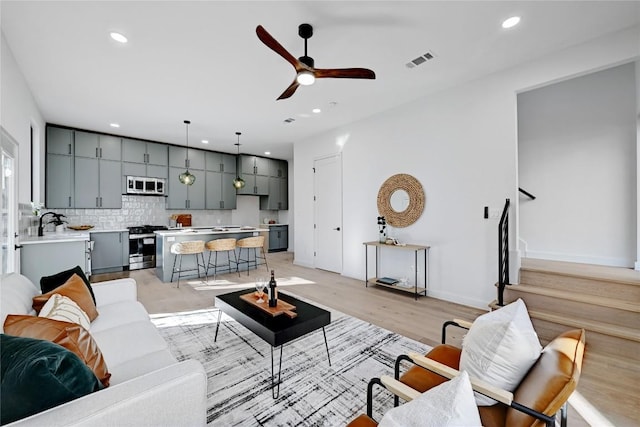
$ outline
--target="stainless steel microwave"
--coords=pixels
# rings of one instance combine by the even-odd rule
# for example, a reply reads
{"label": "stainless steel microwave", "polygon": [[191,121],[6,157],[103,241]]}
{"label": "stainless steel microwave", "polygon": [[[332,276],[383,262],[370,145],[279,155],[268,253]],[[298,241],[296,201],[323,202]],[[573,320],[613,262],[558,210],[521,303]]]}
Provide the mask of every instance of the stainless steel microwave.
{"label": "stainless steel microwave", "polygon": [[165,191],[166,183],[165,179],[161,178],[138,177],[132,176],[127,176],[127,186],[126,190],[127,194],[152,195],[165,195]]}

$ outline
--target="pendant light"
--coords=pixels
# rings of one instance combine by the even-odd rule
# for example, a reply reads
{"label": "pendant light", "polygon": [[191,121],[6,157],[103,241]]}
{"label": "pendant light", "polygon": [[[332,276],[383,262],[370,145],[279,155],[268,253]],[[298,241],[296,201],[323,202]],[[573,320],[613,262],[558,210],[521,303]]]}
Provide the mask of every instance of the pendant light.
{"label": "pendant light", "polygon": [[[245,181],[238,174],[236,178],[233,181],[233,185],[235,189],[242,189],[245,185]],[[240,132],[236,132],[237,138],[237,143],[233,145],[237,145],[237,149],[238,159],[240,155],[240,145],[239,139],[241,134]]]}
{"label": "pendant light", "polygon": [[179,180],[182,184],[189,185],[193,185],[196,179],[194,175],[190,173],[188,168],[189,164],[188,153],[189,148],[188,139],[188,127],[191,122],[189,120],[185,120],[184,122],[186,126],[186,138],[187,148],[185,165],[187,170],[179,175]]}

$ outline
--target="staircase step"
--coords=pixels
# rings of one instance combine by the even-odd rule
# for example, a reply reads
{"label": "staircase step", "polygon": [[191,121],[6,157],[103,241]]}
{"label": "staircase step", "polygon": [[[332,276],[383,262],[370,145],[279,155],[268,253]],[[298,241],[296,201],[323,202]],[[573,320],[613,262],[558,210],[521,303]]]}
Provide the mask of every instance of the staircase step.
{"label": "staircase step", "polygon": [[522,266],[520,270],[520,284],[565,290],[605,297],[612,297],[624,300],[635,301],[640,301],[640,271],[624,268],[543,260],[529,259],[522,259]]}

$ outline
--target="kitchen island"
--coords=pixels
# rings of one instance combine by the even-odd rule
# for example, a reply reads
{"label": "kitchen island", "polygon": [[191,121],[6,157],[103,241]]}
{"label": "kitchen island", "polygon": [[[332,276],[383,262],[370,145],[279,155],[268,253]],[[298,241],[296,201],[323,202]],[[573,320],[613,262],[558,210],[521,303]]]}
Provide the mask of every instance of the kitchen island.
{"label": "kitchen island", "polygon": [[21,247],[20,272],[31,280],[34,284],[39,284],[41,277],[51,275],[78,266],[82,268],[88,278],[91,273],[90,238],[89,232],[65,232],[63,233],[46,233],[42,236],[20,237],[20,243]]}
{"label": "kitchen island", "polygon": [[[190,228],[180,228],[155,231],[156,237],[156,275],[163,282],[170,282],[171,278],[174,259],[175,255],[171,253],[170,249],[173,244],[179,242],[199,240],[206,242],[216,239],[230,238],[234,238],[238,240],[243,238],[261,235],[265,235],[265,242],[268,242],[269,228],[239,227],[192,227]],[[195,257],[189,256],[183,257],[183,270],[194,269],[192,276],[182,276],[185,277],[197,277],[195,270]],[[208,254],[206,250],[204,256],[206,263],[208,258]]]}

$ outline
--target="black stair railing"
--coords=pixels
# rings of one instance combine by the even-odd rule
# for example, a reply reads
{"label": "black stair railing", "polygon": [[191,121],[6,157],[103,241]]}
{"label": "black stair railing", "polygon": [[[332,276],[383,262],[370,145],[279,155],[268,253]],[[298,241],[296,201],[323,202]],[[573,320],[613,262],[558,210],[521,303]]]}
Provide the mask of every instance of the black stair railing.
{"label": "black stair railing", "polygon": [[531,199],[531,200],[535,200],[536,198],[536,196],[535,196],[529,192],[521,188],[518,188],[519,192],[525,195]]}
{"label": "black stair railing", "polygon": [[499,249],[499,259],[498,300],[498,306],[504,306],[504,289],[509,283],[509,214],[510,200],[506,199],[505,205],[502,214],[499,225],[498,241]]}

